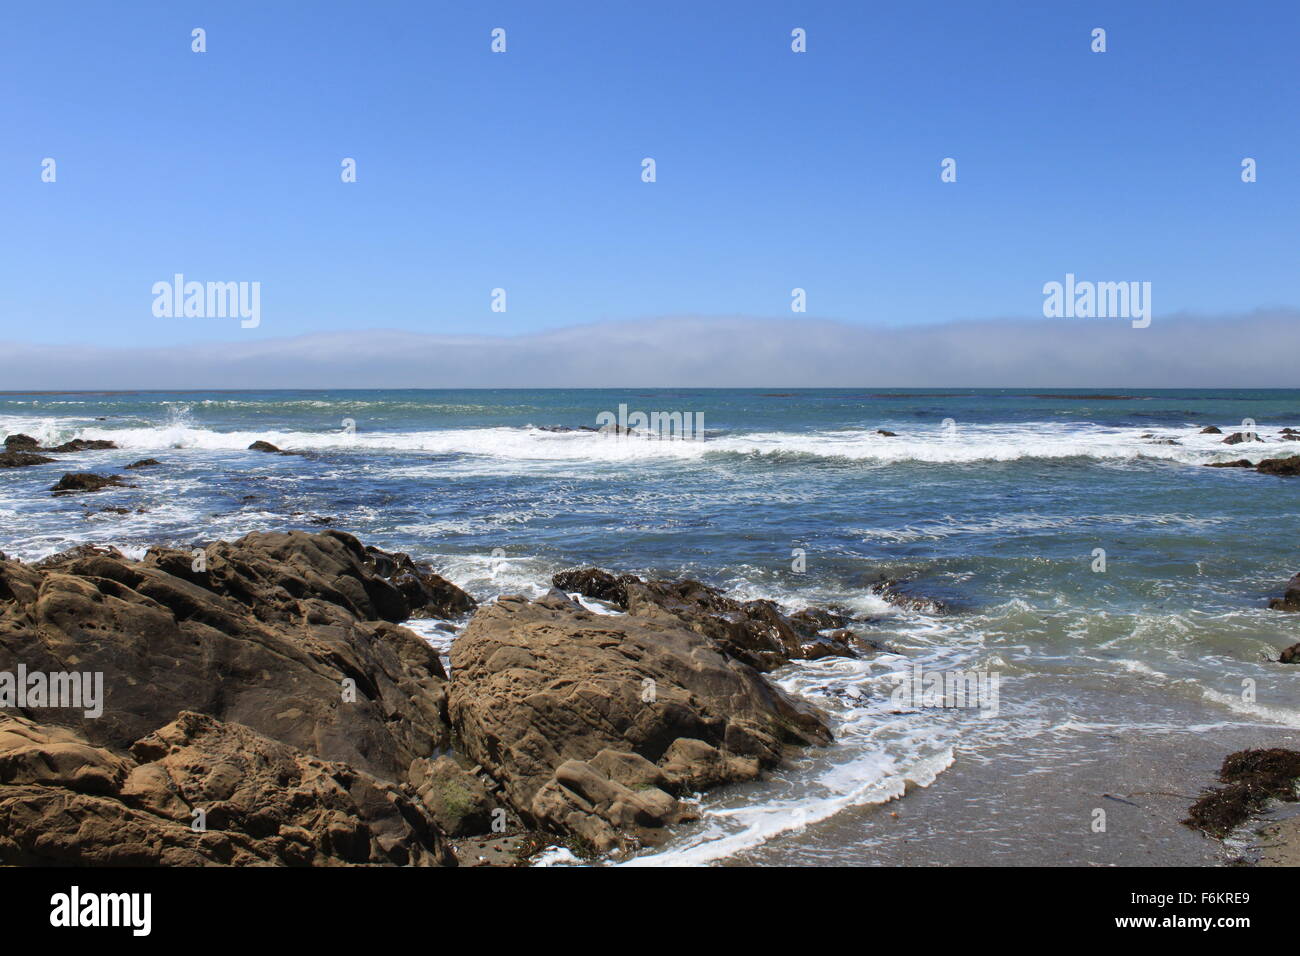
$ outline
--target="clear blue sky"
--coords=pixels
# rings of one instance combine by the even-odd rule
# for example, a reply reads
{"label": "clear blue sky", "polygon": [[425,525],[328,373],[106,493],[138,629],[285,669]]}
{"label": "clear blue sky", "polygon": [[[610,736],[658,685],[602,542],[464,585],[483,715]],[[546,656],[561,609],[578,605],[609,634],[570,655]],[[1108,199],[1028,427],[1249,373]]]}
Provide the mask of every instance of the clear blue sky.
{"label": "clear blue sky", "polygon": [[[729,314],[788,317],[790,288],[808,289],[809,317],[896,324],[1040,314],[1042,284],[1072,271],[1084,279],[1152,281],[1156,313],[1229,311],[1296,303],[1300,258],[1300,4],[1293,2],[852,2],[448,3],[126,2],[9,3],[0,44],[0,209],[7,237],[0,276],[0,341],[140,345],[254,340],[332,330],[394,328],[433,333],[517,333],[606,319]],[[243,331],[235,321],[153,318],[150,286],[179,272],[198,280],[260,280],[262,327]],[[341,158],[357,158],[359,183],[340,183]],[[507,288],[509,312],[489,311],[489,290]],[[489,52],[490,29],[508,30],[508,53]],[[1240,182],[1242,157],[1258,159],[1259,182]],[[957,158],[958,183],[940,183],[939,162]],[[1090,30],[1107,29],[1108,53],[1090,53]],[[791,28],[807,29],[808,53],[790,52]],[[642,157],[657,159],[658,183],[640,182]],[[57,159],[58,183],[40,183],[40,161]],[[190,30],[206,28],[208,53],[190,52]]]}

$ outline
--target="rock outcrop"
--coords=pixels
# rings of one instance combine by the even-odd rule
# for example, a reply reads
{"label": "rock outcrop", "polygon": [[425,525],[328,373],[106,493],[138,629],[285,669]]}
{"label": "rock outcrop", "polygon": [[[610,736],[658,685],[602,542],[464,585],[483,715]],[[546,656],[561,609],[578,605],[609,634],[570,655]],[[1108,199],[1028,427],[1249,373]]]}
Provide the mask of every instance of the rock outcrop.
{"label": "rock outcrop", "polygon": [[470,595],[403,554],[385,553],[341,532],[257,533],[191,550],[155,547],[139,562],[112,548],[82,545],[30,565],[0,557],[0,673],[102,675],[102,694],[75,702],[32,697],[0,717],[0,864],[443,864],[455,862],[450,838],[460,838],[476,861],[510,856],[485,847],[510,839],[521,853],[540,844],[519,826],[561,834],[578,850],[628,850],[661,842],[668,827],[696,816],[685,794],[758,777],[794,748],[830,743],[825,715],[772,685],[747,660],[769,667],[821,647],[847,647],[846,617],[817,609],[787,617],[769,601],[736,602],[698,582],[649,582],[590,569],[563,580],[626,609],[627,614],[595,614],[556,589],[540,601],[509,596],[479,610],[451,649],[455,680],[450,682],[434,648],[398,622],[412,616],[460,617],[477,607]]}
{"label": "rock outcrop", "polygon": [[57,496],[86,492],[96,492],[108,487],[118,487],[125,486],[121,476],[111,475],[107,476],[86,472],[80,473],[66,473],[50,490]]}
{"label": "rock outcrop", "polygon": [[[633,575],[616,576],[596,568],[568,570],[555,575],[552,583],[561,590],[600,600],[640,617],[662,620],[672,626],[684,626],[712,640],[727,653],[761,671],[769,671],[797,659],[814,659],[826,656],[857,656],[847,642],[820,634],[821,629],[782,613],[774,602],[763,600],[741,602],[730,598],[718,590],[693,579],[643,580]],[[832,627],[843,628],[848,619],[838,617]]]}
{"label": "rock outcrop", "polygon": [[451,744],[445,716],[446,678],[436,652],[417,635],[390,622],[403,618],[409,606],[400,589],[375,573],[357,539],[341,533],[255,534],[193,554],[164,549],[151,551],[144,562],[131,562],[115,552],[84,547],[30,566],[11,561],[0,564],[0,670],[14,670],[20,662],[33,672],[102,672],[106,699],[104,716],[87,720],[77,709],[29,712],[34,719],[75,729],[93,744],[119,751],[188,709],[247,726],[269,737],[325,759],[345,762],[387,780],[403,780],[412,761]]}
{"label": "rock outcrop", "polygon": [[[26,756],[0,755],[0,829],[2,862],[118,862],[443,863],[452,861],[437,820],[465,812],[446,786],[449,768],[428,769],[429,755],[450,750],[446,675],[436,652],[423,639],[395,623],[415,612],[431,614],[474,606],[470,596],[402,556],[366,548],[346,533],[255,534],[195,551],[154,549],[139,563],[112,549],[84,545],[31,565],[0,559],[0,672],[102,674],[102,715],[47,699],[25,706],[27,744],[4,738]],[[208,809],[209,833],[191,833],[189,813],[200,798]],[[56,768],[61,777],[42,779],[34,768]],[[484,799],[461,779],[474,808]]]}
{"label": "rock outcrop", "polygon": [[527,823],[578,838],[598,851],[655,844],[664,836],[664,827],[692,817],[692,810],[677,798],[681,793],[752,778],[780,762],[787,747],[827,743],[831,735],[820,712],[787,696],[718,642],[631,590],[646,586],[629,583],[629,613],[622,616],[592,613],[557,590],[539,601],[510,596],[480,610],[452,649],[453,681],[449,712],[464,752],[502,785],[502,795]]}
{"label": "rock outcrop", "polygon": [[57,446],[49,447],[42,447],[37,439],[28,435],[19,433],[7,436],[4,442],[6,451],[19,451],[53,453],[70,453],[91,450],[110,450],[119,448],[115,442],[104,440],[75,439]]}
{"label": "rock outcrop", "polygon": [[243,727],[189,711],[132,744],[128,755],[93,745],[70,730],[39,725],[20,717],[0,716],[0,863],[7,865],[341,865],[345,864],[454,865],[455,859],[429,813],[409,791],[338,762],[324,761]]}

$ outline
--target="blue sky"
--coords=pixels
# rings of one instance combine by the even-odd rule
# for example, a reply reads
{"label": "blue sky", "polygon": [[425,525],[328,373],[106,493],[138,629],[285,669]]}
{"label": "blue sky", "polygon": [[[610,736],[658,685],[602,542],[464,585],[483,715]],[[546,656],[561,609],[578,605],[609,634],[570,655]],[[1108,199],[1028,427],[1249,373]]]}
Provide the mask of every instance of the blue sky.
{"label": "blue sky", "polygon": [[[1115,2],[763,3],[188,3],[12,3],[0,43],[5,129],[0,152],[0,208],[8,235],[0,280],[0,341],[145,346],[254,341],[376,327],[442,335],[521,335],[590,322],[681,316],[792,317],[790,288],[807,289],[809,318],[888,326],[1041,315],[1042,283],[1064,277],[1151,281],[1156,314],[1219,313],[1298,304],[1300,173],[1296,3]],[[189,279],[262,282],[262,325],[250,330],[229,319],[155,319],[150,287],[179,271]],[[491,28],[507,29],[508,53],[489,52]],[[340,183],[341,158],[357,159],[358,183]],[[808,53],[790,52],[791,28],[807,29]],[[190,52],[191,28],[206,28],[208,53]],[[942,158],[958,160],[958,182],[939,182]],[[489,311],[492,288],[507,289],[509,312]],[[1240,161],[1258,160],[1259,182],[1241,183]],[[1107,29],[1107,53],[1089,51],[1092,28]],[[40,161],[57,159],[58,182],[40,182]],[[640,161],[655,157],[659,181],[642,183]]]}

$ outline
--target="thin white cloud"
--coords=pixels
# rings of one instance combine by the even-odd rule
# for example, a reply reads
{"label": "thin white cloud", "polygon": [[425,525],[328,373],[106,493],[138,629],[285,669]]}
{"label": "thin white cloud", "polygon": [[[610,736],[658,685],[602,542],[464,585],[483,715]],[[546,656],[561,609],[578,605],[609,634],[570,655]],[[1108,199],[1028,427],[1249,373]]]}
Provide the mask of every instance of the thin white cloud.
{"label": "thin white cloud", "polygon": [[175,347],[121,349],[13,344],[0,345],[0,390],[279,388],[376,388],[493,386],[580,387],[660,386],[673,387],[919,387],[1300,387],[1300,310],[1276,309],[1218,317],[1158,316],[1148,329],[1133,329],[1127,320],[1054,319],[961,321],[927,326],[888,328],[800,318],[676,317],[601,323],[515,336],[444,336],[385,330],[314,334],[297,338]]}

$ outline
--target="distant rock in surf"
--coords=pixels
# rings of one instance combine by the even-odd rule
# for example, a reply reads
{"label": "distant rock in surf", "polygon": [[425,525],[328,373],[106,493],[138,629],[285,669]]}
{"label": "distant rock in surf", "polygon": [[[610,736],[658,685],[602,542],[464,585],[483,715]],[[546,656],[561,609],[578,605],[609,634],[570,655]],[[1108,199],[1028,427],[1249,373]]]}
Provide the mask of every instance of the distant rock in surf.
{"label": "distant rock in surf", "polygon": [[1280,598],[1272,598],[1267,605],[1271,609],[1292,612],[1300,612],[1300,574],[1296,574],[1289,581],[1284,592],[1284,596]]}
{"label": "distant rock in surf", "polygon": [[52,453],[67,453],[91,450],[114,450],[118,448],[115,442],[104,440],[97,440],[75,439],[61,445],[41,450]]}
{"label": "distant rock in surf", "polygon": [[41,455],[18,451],[7,451],[0,454],[0,468],[8,468],[27,467],[40,464],[53,463],[56,459]]}
{"label": "distant rock in surf", "polygon": [[38,441],[31,436],[20,433],[8,436],[4,443],[6,451],[18,451],[52,453],[69,453],[90,450],[111,450],[119,448],[114,442],[105,440],[75,439],[58,446],[50,447],[41,447]]}
{"label": "distant rock in surf", "polygon": [[108,487],[128,487],[120,476],[114,475],[102,475],[86,472],[81,473],[66,473],[50,490],[56,495],[60,496],[74,493],[95,492]]}
{"label": "distant rock in surf", "polygon": [[285,455],[294,455],[299,453],[294,452],[284,451],[269,442],[258,440],[249,445],[246,450]]}
{"label": "distant rock in surf", "polygon": [[911,581],[895,578],[885,578],[868,585],[869,592],[898,607],[930,614],[944,614],[950,611],[949,605],[942,600],[913,593]]}

